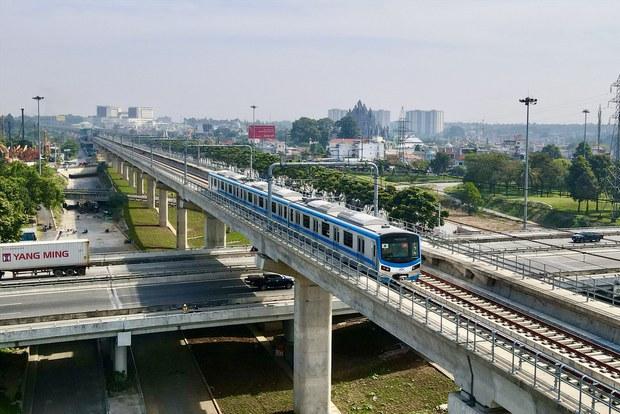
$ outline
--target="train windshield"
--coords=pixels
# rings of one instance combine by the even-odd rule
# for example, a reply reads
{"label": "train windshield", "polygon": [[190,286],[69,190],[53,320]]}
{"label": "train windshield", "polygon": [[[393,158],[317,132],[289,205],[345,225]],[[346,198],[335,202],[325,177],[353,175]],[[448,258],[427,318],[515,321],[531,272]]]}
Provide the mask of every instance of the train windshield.
{"label": "train windshield", "polygon": [[381,257],[386,261],[394,263],[407,263],[416,260],[419,256],[419,239],[417,235],[405,233],[395,233],[381,236]]}

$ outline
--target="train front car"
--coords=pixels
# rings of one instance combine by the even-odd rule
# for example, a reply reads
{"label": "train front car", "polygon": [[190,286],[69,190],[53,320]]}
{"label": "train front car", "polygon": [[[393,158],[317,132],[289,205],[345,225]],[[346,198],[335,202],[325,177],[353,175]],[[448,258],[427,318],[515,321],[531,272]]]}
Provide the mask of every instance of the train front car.
{"label": "train front car", "polygon": [[381,281],[385,282],[391,279],[417,281],[420,275],[421,255],[420,237],[417,234],[392,227],[389,231],[384,232],[380,235],[379,276]]}

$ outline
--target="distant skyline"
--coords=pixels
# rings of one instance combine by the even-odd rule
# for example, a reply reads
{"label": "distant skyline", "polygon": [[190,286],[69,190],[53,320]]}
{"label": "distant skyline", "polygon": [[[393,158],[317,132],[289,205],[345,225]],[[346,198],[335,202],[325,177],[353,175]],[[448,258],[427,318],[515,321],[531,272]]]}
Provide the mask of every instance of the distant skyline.
{"label": "distant skyline", "polygon": [[592,121],[601,103],[606,124],[611,112],[609,86],[620,74],[620,24],[620,1],[426,1],[255,1],[228,0],[202,1],[26,1],[0,0],[0,24],[4,31],[0,43],[0,112],[18,114],[22,105],[30,115],[37,112],[32,95],[46,96],[41,106],[42,114],[70,113],[93,116],[97,104],[154,107],[156,116],[252,119],[251,105],[257,105],[257,120],[293,120],[303,116],[326,117],[328,108],[350,109],[359,98],[370,108],[390,110],[394,121],[401,109],[443,109],[446,122],[523,123],[525,110],[517,99],[530,95],[540,99],[530,118],[536,123],[580,123],[584,107],[590,109]]}

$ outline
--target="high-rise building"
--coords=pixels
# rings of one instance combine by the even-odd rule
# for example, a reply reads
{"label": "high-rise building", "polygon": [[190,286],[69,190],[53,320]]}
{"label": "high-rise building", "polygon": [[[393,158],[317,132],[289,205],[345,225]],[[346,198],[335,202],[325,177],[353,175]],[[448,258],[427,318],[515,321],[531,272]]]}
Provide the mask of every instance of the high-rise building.
{"label": "high-rise building", "polygon": [[390,111],[388,110],[373,110],[373,114],[375,121],[375,125],[379,127],[380,128],[385,128],[390,126]]}
{"label": "high-rise building", "polygon": [[96,116],[99,118],[118,118],[121,112],[121,108],[116,106],[97,106],[96,109]]}
{"label": "high-rise building", "polygon": [[335,122],[339,121],[341,119],[346,116],[348,112],[347,110],[339,109],[333,108],[335,109],[329,109],[328,112],[328,118]]}
{"label": "high-rise building", "polygon": [[405,119],[408,131],[425,138],[433,137],[443,132],[444,124],[443,111],[434,110],[425,111],[421,110],[406,111]]}
{"label": "high-rise building", "polygon": [[152,120],[154,119],[154,112],[152,107],[129,107],[127,117],[131,119],[135,119]]}

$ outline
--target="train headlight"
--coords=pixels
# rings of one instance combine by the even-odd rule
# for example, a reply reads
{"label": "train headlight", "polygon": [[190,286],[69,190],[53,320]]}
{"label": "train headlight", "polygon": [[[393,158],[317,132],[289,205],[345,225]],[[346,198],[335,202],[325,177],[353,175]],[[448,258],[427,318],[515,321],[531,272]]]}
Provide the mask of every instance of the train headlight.
{"label": "train headlight", "polygon": [[391,270],[391,268],[387,266],[381,265],[381,267],[380,267],[382,271],[385,271],[390,272]]}

